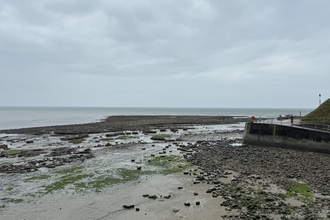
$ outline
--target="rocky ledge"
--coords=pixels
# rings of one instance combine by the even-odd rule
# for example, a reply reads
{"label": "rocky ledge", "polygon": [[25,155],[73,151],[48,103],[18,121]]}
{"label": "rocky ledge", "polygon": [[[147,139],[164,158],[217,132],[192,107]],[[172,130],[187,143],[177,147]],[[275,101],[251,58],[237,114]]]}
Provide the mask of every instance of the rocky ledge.
{"label": "rocky ledge", "polygon": [[[270,215],[276,216],[281,219],[325,219],[330,218],[330,214],[329,210],[330,206],[330,155],[326,154],[268,147],[246,146],[231,146],[227,140],[220,140],[216,141],[199,141],[194,144],[182,147],[185,156],[190,162],[203,170],[201,174],[194,173],[195,177],[194,184],[204,183],[215,184],[206,192],[212,194],[212,197],[222,196],[225,200],[221,205],[227,207],[228,210],[235,209],[239,210],[238,215],[226,216],[222,216],[226,219],[272,219]],[[297,204],[292,205],[287,202],[287,194],[278,192],[272,192],[272,187],[279,186],[284,191],[288,191],[294,187],[298,183],[302,183],[313,189],[311,193],[317,195],[309,199],[301,197]],[[238,173],[226,184],[217,180],[220,178],[227,178],[232,171]]]}
{"label": "rocky ledge", "polygon": [[[85,161],[83,160],[89,159],[95,157],[91,152],[90,148],[83,149],[67,147],[61,147],[59,148],[52,149],[50,153],[46,153],[42,158],[28,160],[14,163],[4,164],[0,164],[0,173],[22,173],[33,172],[37,171],[41,168],[45,167],[46,168],[53,168],[67,164],[76,163],[81,163]],[[22,157],[27,154],[31,154],[31,150],[21,151],[18,155],[18,157]],[[45,152],[41,150],[34,150],[32,151],[37,152],[41,154]],[[0,157],[9,157],[6,155],[1,155],[0,153]]]}
{"label": "rocky ledge", "polygon": [[224,124],[244,122],[250,119],[246,118],[237,118],[230,116],[178,116],[172,115],[170,116],[111,116],[101,122],[81,124],[69,125],[53,126],[39,127],[27,128],[4,130],[0,130],[0,133],[15,134],[32,134],[36,135],[45,134],[72,135],[109,132],[115,132],[129,130],[141,130],[145,131],[156,128],[161,129],[166,129],[164,128],[173,129],[184,128],[185,126],[194,125],[207,125]]}

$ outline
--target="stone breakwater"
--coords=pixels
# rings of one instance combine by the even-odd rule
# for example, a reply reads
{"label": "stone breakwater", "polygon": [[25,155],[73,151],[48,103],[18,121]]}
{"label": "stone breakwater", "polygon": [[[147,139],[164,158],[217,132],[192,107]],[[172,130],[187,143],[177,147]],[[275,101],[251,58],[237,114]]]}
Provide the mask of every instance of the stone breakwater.
{"label": "stone breakwater", "polygon": [[100,122],[92,123],[69,125],[54,126],[38,127],[15,129],[4,130],[0,130],[0,133],[13,134],[31,134],[35,135],[48,134],[52,133],[60,135],[68,135],[85,134],[109,132],[113,132],[129,130],[148,130],[156,128],[159,129],[165,129],[163,128],[174,129],[183,128],[184,126],[195,125],[209,125],[226,124],[242,122],[246,122],[249,118],[235,118],[231,116],[176,116],[111,116]]}
{"label": "stone breakwater", "polygon": [[[324,154],[298,151],[287,149],[269,148],[252,146],[236,147],[230,145],[230,140],[220,141],[200,141],[182,148],[185,158],[193,164],[200,167],[204,173],[195,176],[194,184],[204,183],[215,184],[207,192],[212,194],[212,197],[222,196],[225,200],[221,205],[229,208],[227,209],[236,209],[240,210],[237,215],[222,216],[226,219],[317,219],[326,219],[330,218],[330,171],[330,155]],[[307,199],[294,205],[287,202],[287,194],[279,191],[274,192],[274,186],[282,188],[284,192],[295,186],[296,182],[302,182],[313,189],[316,196],[311,199]],[[238,172],[229,183],[225,184],[217,179],[224,178],[233,171]]]}

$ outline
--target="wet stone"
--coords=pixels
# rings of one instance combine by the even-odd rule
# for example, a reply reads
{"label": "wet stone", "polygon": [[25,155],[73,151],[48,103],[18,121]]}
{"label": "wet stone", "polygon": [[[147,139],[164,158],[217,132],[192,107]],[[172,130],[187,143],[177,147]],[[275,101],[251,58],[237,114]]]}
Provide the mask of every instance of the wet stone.
{"label": "wet stone", "polygon": [[123,208],[127,209],[131,209],[134,208],[134,205],[123,205]]}

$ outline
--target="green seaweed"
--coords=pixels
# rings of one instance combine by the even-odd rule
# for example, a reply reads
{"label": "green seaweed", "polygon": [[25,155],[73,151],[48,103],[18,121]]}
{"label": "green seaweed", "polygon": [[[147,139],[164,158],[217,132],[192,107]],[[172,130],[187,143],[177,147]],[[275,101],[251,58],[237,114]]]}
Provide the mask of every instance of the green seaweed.
{"label": "green seaweed", "polygon": [[150,138],[153,140],[165,140],[167,138],[171,136],[172,135],[166,134],[157,134],[155,135],[154,135]]}
{"label": "green seaweed", "polygon": [[154,166],[160,168],[159,173],[166,175],[169,174],[181,172],[186,169],[192,166],[191,165],[191,164],[185,160],[185,159],[180,156],[172,155],[168,156],[160,157],[155,157],[155,158],[150,160],[149,165]]}
{"label": "green seaweed", "polygon": [[3,155],[15,155],[21,153],[21,151],[19,150],[7,150],[0,153]]}
{"label": "green seaweed", "polygon": [[13,203],[17,204],[22,202],[25,200],[21,199],[10,199],[5,202],[9,203]]}
{"label": "green seaweed", "polygon": [[51,176],[47,175],[39,175],[41,176],[37,176],[29,178],[24,180],[24,182],[29,182],[39,180],[44,180],[49,178]]}
{"label": "green seaweed", "polygon": [[[96,171],[92,173],[88,174],[83,174],[83,168],[79,166],[57,171],[55,173],[60,175],[57,180],[49,185],[45,186],[44,185],[46,193],[51,193],[58,190],[62,190],[69,186],[75,189],[76,191],[91,190],[98,192],[103,188],[122,183],[137,181],[139,180],[141,176],[156,174],[169,174],[179,172],[181,172],[185,169],[191,166],[187,161],[180,156],[171,155],[171,156],[158,157],[154,158],[148,162],[145,161],[145,163],[149,163],[142,170],[134,169],[119,168],[110,172],[111,171]],[[43,175],[45,176],[33,177],[26,180],[27,181],[32,181],[40,179],[45,179],[50,176]],[[156,170],[151,167],[153,167],[159,168]]]}
{"label": "green seaweed", "polygon": [[47,193],[50,193],[54,191],[64,189],[67,185],[74,184],[77,182],[82,180],[86,178],[90,178],[94,176],[91,174],[80,174],[78,175],[70,175],[62,177],[61,178],[60,180],[53,183],[45,187],[45,191],[46,189]]}
{"label": "green seaweed", "polygon": [[118,169],[114,172],[110,174],[104,175],[100,174],[100,172],[96,172],[91,174],[82,174],[82,167],[75,167],[73,168],[67,169],[56,172],[64,175],[59,178],[59,180],[49,185],[45,186],[46,193],[50,193],[55,191],[64,189],[68,186],[72,186],[75,190],[80,191],[84,189],[91,189],[99,192],[102,188],[110,186],[117,184],[124,183],[131,181],[135,181],[139,179],[143,175],[149,175],[155,173],[155,171],[149,171],[133,170],[121,168]]}
{"label": "green seaweed", "polygon": [[313,194],[311,188],[304,184],[300,183],[295,183],[295,186],[291,188],[287,191],[287,197],[294,197],[301,201],[306,202],[304,201],[310,200],[313,196]]}

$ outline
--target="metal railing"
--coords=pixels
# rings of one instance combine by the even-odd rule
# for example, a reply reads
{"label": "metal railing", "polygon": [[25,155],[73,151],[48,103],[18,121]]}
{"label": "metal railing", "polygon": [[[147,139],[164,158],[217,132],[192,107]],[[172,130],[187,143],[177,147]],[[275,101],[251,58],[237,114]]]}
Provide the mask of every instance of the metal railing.
{"label": "metal railing", "polygon": [[250,120],[253,121],[255,123],[275,124],[286,125],[299,125],[301,120],[301,117],[299,116],[294,116],[293,121],[293,123],[291,123],[291,118],[286,117],[272,116],[268,116],[270,117],[258,118],[254,120]]}
{"label": "metal railing", "polygon": [[304,127],[311,128],[319,130],[330,131],[330,118],[322,117],[318,117],[316,118],[310,118],[301,120],[301,122],[300,126]]}
{"label": "metal railing", "polygon": [[281,118],[277,116],[271,116],[269,117],[261,118],[257,118],[254,120],[250,120],[254,123],[274,124],[284,125],[289,126],[296,126],[308,128],[330,132],[330,119],[328,118],[319,118],[304,120],[303,117],[298,116],[294,116],[292,122],[291,119],[292,118],[284,117]]}

